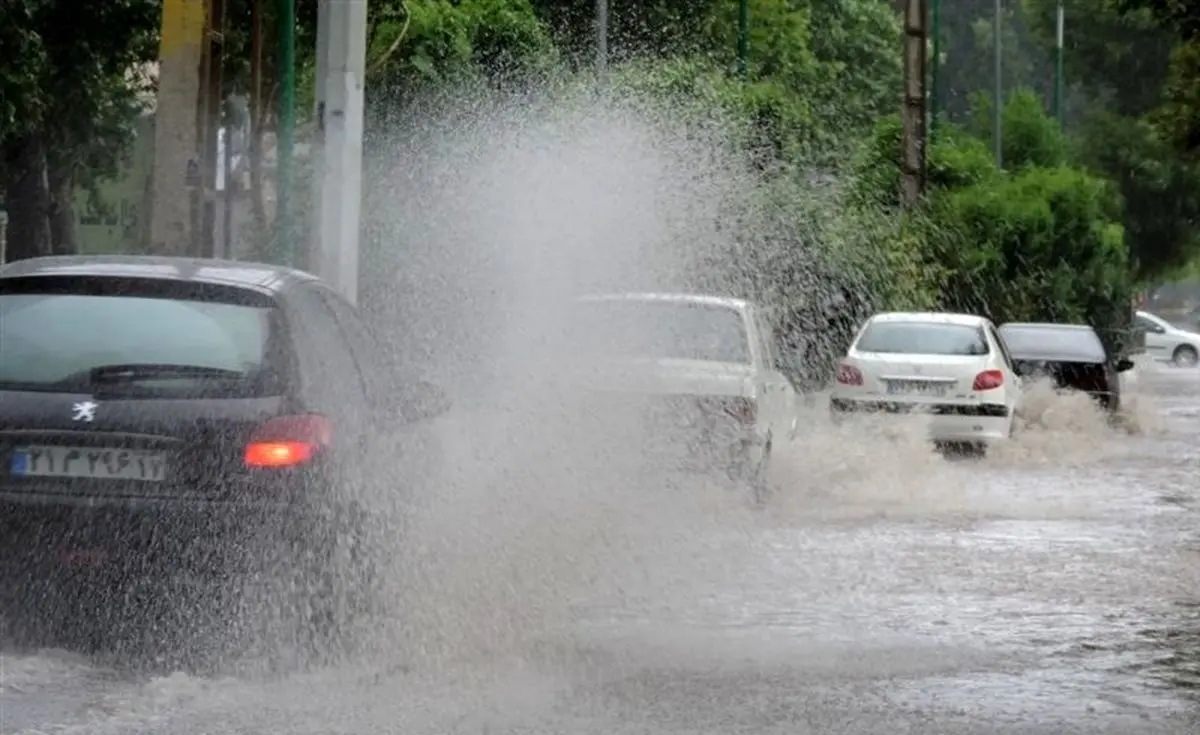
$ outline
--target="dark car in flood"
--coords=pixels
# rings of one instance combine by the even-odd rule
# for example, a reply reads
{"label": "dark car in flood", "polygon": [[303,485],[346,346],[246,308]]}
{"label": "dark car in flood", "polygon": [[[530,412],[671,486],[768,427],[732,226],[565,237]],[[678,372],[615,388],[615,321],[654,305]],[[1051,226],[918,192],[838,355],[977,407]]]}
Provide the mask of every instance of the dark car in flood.
{"label": "dark car in flood", "polygon": [[1111,357],[1093,328],[1087,325],[1047,323],[1007,323],[999,326],[998,331],[1008,350],[1018,375],[1029,379],[1044,378],[1051,380],[1057,389],[1075,390],[1087,393],[1109,412],[1117,412],[1122,405],[1119,373],[1132,369],[1135,365],[1130,359]]}
{"label": "dark car in flood", "polygon": [[429,383],[398,379],[353,306],[316,277],[296,270],[261,264],[198,259],[126,256],[57,256],[20,261],[0,267],[0,598],[36,616],[29,584],[58,578],[70,585],[97,578],[110,589],[179,569],[218,581],[237,571],[254,573],[262,563],[276,558],[294,561],[306,598],[300,606],[327,622],[346,608],[345,595],[366,581],[341,565],[363,541],[372,514],[357,491],[376,482],[402,493],[404,461],[391,458],[384,438],[404,424],[445,411],[445,396]]}

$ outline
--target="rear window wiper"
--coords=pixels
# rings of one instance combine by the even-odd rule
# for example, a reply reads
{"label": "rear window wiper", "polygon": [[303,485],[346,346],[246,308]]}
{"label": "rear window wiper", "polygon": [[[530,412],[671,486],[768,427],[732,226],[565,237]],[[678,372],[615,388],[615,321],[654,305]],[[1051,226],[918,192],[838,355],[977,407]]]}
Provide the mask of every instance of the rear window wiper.
{"label": "rear window wiper", "polygon": [[113,388],[119,386],[131,386],[143,381],[183,379],[196,379],[204,381],[245,381],[249,376],[241,371],[204,366],[156,363],[130,363],[102,365],[74,373],[54,382],[51,387],[61,390],[83,390],[99,388]]}
{"label": "rear window wiper", "polygon": [[198,379],[241,380],[248,376],[242,371],[205,366],[162,363],[131,363],[96,366],[86,372],[92,384],[103,384],[162,379]]}

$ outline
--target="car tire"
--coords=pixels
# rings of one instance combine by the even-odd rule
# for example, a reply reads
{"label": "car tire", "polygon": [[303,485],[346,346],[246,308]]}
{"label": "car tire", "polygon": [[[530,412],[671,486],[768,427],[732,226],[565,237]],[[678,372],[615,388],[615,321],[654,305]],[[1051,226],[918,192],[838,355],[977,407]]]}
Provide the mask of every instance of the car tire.
{"label": "car tire", "polygon": [[1196,348],[1190,345],[1181,345],[1175,349],[1172,355],[1172,363],[1177,367],[1194,367],[1200,358],[1200,353],[1197,352]]}
{"label": "car tire", "polygon": [[374,547],[370,515],[357,506],[348,505],[332,509],[326,517],[308,521],[309,552],[301,553],[296,590],[299,594],[294,608],[299,614],[296,621],[309,656],[326,661],[352,654],[359,632],[374,611],[378,580],[376,551]]}
{"label": "car tire", "polygon": [[735,482],[748,495],[751,502],[755,507],[762,507],[768,502],[772,494],[769,475],[769,471],[772,452],[772,440],[768,436],[761,459],[756,463],[751,463],[748,459],[738,464],[734,469],[732,474]]}

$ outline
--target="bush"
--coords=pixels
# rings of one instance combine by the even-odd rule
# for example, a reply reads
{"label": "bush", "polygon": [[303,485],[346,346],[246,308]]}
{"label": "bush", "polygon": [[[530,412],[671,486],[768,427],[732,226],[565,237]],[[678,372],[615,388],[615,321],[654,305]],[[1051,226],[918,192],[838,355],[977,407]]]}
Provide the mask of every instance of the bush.
{"label": "bush", "polygon": [[[850,190],[850,201],[858,207],[893,209],[898,208],[902,170],[902,124],[898,114],[879,120],[853,164],[854,177]],[[927,190],[931,192],[956,189],[990,180],[997,175],[993,155],[982,141],[953,126],[946,126],[939,133],[938,137],[930,143],[926,163]]]}
{"label": "bush", "polygon": [[1073,168],[1032,168],[941,195],[932,202],[924,226],[927,257],[941,266],[943,277],[940,304],[944,309],[984,314],[998,323],[1009,321],[1053,321],[1090,323],[1106,336],[1111,346],[1120,341],[1117,333],[1126,327],[1133,286],[1119,215],[1118,199],[1108,182]]}

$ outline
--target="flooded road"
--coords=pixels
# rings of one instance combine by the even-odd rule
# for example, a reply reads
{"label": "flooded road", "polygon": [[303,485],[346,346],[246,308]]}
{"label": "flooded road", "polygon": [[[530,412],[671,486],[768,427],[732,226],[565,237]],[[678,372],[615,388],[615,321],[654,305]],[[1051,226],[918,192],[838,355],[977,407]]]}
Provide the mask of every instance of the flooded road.
{"label": "flooded road", "polygon": [[[916,441],[830,433],[814,419],[780,469],[783,490],[768,509],[751,511],[722,491],[684,485],[611,495],[572,514],[548,506],[483,542],[484,531],[456,539],[461,557],[443,566],[427,598],[356,663],[300,674],[188,673],[135,674],[119,662],[54,651],[6,654],[0,664],[0,733],[313,733],[481,734],[768,733],[1200,733],[1200,417],[1200,371],[1148,368],[1141,376],[1150,397],[1137,409],[1142,431],[1130,435],[1103,427],[1093,414],[1053,402],[1013,444],[980,461],[945,461]],[[471,522],[500,523],[487,481],[462,488],[444,521],[463,522],[462,509],[478,505]],[[587,495],[586,480],[571,475],[547,483],[547,493]],[[463,478],[480,474],[478,445],[456,461]],[[526,456],[504,468],[510,482],[539,467]]]}

